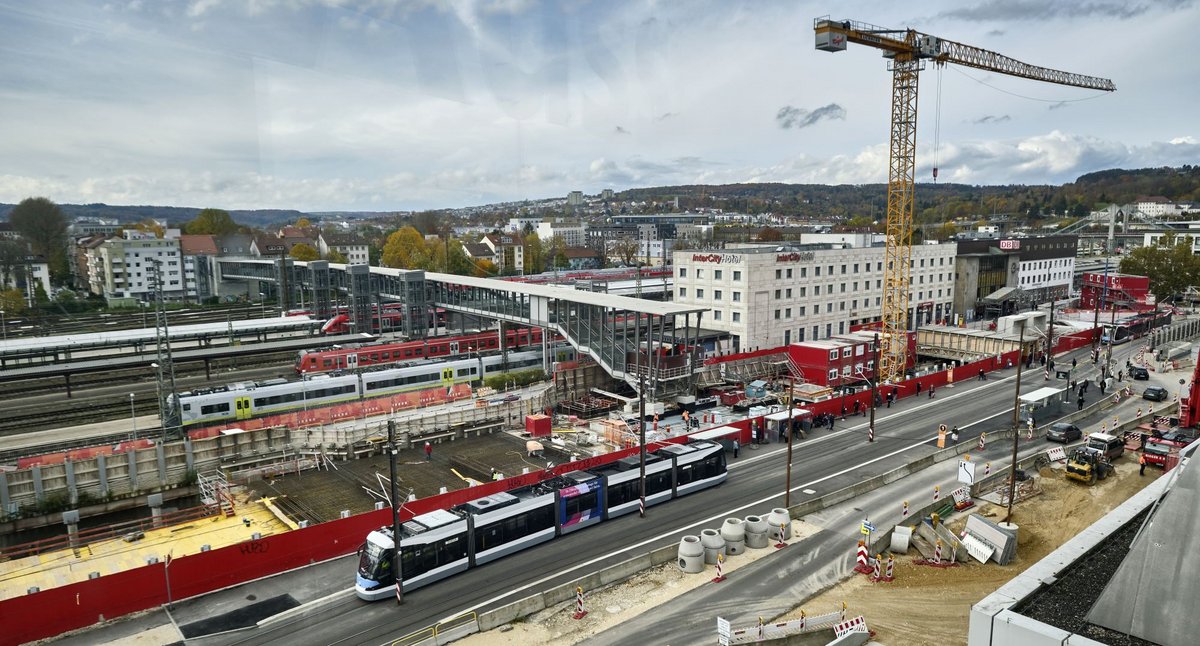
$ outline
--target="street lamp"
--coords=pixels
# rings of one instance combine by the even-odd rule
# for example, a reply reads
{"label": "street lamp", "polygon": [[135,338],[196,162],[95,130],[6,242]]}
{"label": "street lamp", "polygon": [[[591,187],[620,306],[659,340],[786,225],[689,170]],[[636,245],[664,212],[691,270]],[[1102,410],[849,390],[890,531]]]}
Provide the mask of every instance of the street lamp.
{"label": "street lamp", "polygon": [[3,340],[6,341],[7,339],[7,332],[5,320],[5,311],[0,307],[0,330],[3,334]]}
{"label": "street lamp", "polygon": [[1004,524],[1010,524],[1015,493],[1016,472],[1018,452],[1019,429],[1020,387],[1023,364],[1023,356],[1024,334],[1027,320],[1020,320],[1021,327],[1018,351],[1017,371],[1014,392],[1014,399],[1012,423],[1013,442],[1009,478],[1008,506]]}
{"label": "street lamp", "polygon": [[132,440],[137,441],[137,429],[135,407],[135,393],[129,393],[130,408],[131,412],[132,429]]}
{"label": "street lamp", "polygon": [[261,318],[266,318],[265,309],[265,292],[259,292],[261,313]]}

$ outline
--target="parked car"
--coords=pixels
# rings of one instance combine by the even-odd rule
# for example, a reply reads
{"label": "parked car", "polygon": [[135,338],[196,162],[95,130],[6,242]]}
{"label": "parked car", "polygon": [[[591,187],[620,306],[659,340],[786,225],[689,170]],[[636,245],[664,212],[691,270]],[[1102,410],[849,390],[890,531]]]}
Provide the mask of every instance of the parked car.
{"label": "parked car", "polygon": [[1136,366],[1129,369],[1129,378],[1136,380],[1149,380],[1149,373],[1146,368]]}
{"label": "parked car", "polygon": [[1046,437],[1048,441],[1067,443],[1073,441],[1078,440],[1082,438],[1082,432],[1080,428],[1072,424],[1059,422],[1051,425],[1047,432]]}
{"label": "parked car", "polygon": [[1087,445],[1088,448],[1097,450],[1101,452],[1111,461],[1121,457],[1124,451],[1124,442],[1122,438],[1105,433],[1090,433]]}
{"label": "parked car", "polygon": [[1142,395],[1143,399],[1161,402],[1166,400],[1169,396],[1168,391],[1164,388],[1156,386],[1150,386],[1145,388]]}

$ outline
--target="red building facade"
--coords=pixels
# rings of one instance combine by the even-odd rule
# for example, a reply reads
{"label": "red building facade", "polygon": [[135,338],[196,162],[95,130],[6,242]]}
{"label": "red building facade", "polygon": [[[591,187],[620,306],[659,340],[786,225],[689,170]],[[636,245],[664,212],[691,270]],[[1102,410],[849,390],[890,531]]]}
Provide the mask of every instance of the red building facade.
{"label": "red building facade", "polygon": [[1082,275],[1081,284],[1080,309],[1096,309],[1098,304],[1101,311],[1112,309],[1115,305],[1118,309],[1142,311],[1154,310],[1155,300],[1149,289],[1149,277],[1114,273],[1087,272]]}

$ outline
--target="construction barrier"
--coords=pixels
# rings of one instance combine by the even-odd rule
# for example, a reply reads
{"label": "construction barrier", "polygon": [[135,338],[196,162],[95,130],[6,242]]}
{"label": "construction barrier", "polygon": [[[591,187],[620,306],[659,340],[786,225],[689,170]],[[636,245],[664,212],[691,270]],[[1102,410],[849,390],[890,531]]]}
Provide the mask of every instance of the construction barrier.
{"label": "construction barrier", "polygon": [[873,571],[868,562],[869,558],[868,549],[864,541],[859,540],[857,544],[856,557],[856,564],[854,571],[865,574],[869,574]]}
{"label": "construction barrier", "polygon": [[725,580],[722,570],[724,558],[724,555],[718,553],[716,564],[716,576],[712,580],[712,582],[717,583],[721,582]]}
{"label": "construction barrier", "polygon": [[583,596],[583,591],[582,587],[576,587],[576,596],[575,611],[573,615],[573,619],[578,620],[586,616],[589,613],[584,609]]}

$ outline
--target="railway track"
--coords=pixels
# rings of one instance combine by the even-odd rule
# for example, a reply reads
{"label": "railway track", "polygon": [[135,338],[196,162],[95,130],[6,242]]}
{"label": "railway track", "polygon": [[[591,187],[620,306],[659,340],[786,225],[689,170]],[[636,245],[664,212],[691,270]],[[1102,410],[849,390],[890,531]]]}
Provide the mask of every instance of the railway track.
{"label": "railway track", "polygon": [[[154,327],[154,314],[151,309],[122,312],[91,312],[77,315],[29,316],[8,319],[4,328],[8,338],[23,338],[35,336],[82,334],[116,330]],[[168,311],[168,319],[172,325],[223,322],[229,320],[244,320],[278,316],[278,310],[269,305],[264,308],[258,304],[244,305],[215,309],[185,309]]]}

